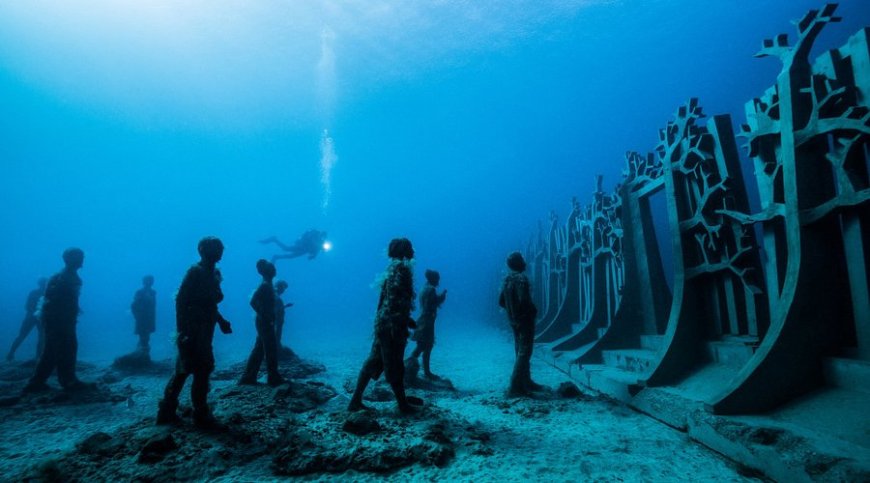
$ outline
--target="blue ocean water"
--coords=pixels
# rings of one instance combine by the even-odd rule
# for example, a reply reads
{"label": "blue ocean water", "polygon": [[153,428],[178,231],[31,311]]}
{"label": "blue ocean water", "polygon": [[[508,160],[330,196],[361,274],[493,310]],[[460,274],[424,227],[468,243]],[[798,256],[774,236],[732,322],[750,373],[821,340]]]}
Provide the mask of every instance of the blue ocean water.
{"label": "blue ocean water", "polygon": [[[752,59],[764,38],[794,30],[789,21],[823,4],[806,0],[736,2],[728,0],[432,2],[374,1],[249,2],[76,0],[67,2],[2,0],[0,4],[0,346],[5,351],[18,329],[25,299],[38,277],[60,270],[62,249],[76,245],[86,252],[79,332],[81,359],[108,359],[135,347],[129,304],[144,274],[154,274],[158,293],[158,328],[153,348],[158,357],[172,354],[173,295],[187,267],[197,260],[196,243],[203,235],[217,235],[225,242],[223,312],[237,327],[234,337],[216,339],[219,349],[246,351],[255,337],[248,299],[259,281],[254,262],[276,252],[257,241],[273,234],[289,242],[311,227],[327,230],[334,249],[312,261],[301,259],[278,262],[279,277],[289,282],[288,344],[309,337],[342,337],[369,332],[377,295],[373,282],[386,263],[385,248],[391,237],[407,236],[417,248],[418,285],[425,267],[439,270],[450,297],[440,316],[439,330],[498,318],[494,296],[507,252],[521,248],[551,208],[565,216],[572,196],[588,201],[600,173],[608,190],[619,180],[625,150],[652,150],[658,130],[687,98],[698,97],[708,114],[731,113],[736,126],[743,121],[743,104],[772,85],[781,65],[774,59]],[[870,1],[846,0],[837,11],[845,20],[823,33],[817,49],[833,48],[870,22]],[[20,349],[20,359],[32,351],[32,339]]]}

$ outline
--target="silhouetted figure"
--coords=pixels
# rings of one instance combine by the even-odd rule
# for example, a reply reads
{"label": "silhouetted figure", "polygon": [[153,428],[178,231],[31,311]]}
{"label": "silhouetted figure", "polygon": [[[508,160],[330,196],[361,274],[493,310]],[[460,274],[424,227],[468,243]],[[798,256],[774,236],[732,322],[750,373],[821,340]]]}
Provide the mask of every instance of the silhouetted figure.
{"label": "silhouetted figure", "polygon": [[41,321],[45,335],[45,343],[33,375],[24,390],[26,392],[36,392],[49,389],[46,382],[56,367],[59,384],[66,390],[75,390],[89,387],[76,378],[77,339],[76,332],[77,318],[80,312],[79,299],[82,281],[77,272],[83,265],[84,255],[83,251],[77,248],[69,248],[63,252],[64,269],[50,278],[47,284],[40,313]]}
{"label": "silhouetted figure", "polygon": [[245,372],[238,384],[256,384],[259,370],[265,356],[267,371],[267,381],[270,386],[276,386],[286,382],[278,372],[276,331],[275,322],[277,297],[272,283],[276,273],[276,267],[267,260],[261,259],[256,264],[257,271],[264,278],[249,302],[256,314],[255,324],[258,335],[253,349],[249,357]]}
{"label": "silhouetted figure", "polygon": [[36,358],[38,359],[44,347],[44,332],[37,313],[39,302],[45,291],[47,280],[45,277],[38,280],[38,288],[31,291],[28,295],[25,305],[25,317],[22,321],[18,336],[14,340],[6,358],[7,361],[12,361],[16,352],[20,345],[35,327],[38,335],[37,343]]}
{"label": "silhouetted figure", "polygon": [[413,308],[414,295],[412,267],[414,251],[410,241],[404,238],[392,239],[389,245],[388,254],[391,260],[382,282],[380,296],[374,326],[374,338],[371,351],[360,372],[354,393],[351,399],[348,409],[352,411],[367,409],[362,400],[363,394],[369,381],[378,379],[383,371],[395,395],[399,410],[404,413],[412,412],[416,409],[409,404],[405,393],[403,356],[410,328],[417,327],[410,315]]}
{"label": "silhouetted figure", "polygon": [[164,397],[159,403],[157,424],[171,424],[179,421],[177,414],[178,398],[188,376],[192,375],[191,397],[194,422],[197,426],[208,429],[221,427],[210,411],[207,401],[210,375],[214,368],[214,358],[212,345],[215,325],[219,325],[221,333],[232,334],[231,324],[218,312],[218,304],[224,299],[220,285],[222,281],[220,271],[216,269],[216,263],[221,260],[224,248],[222,243],[217,237],[205,237],[198,243],[198,250],[201,261],[189,268],[176,295],[176,311],[178,356],[175,373],[170,379],[164,391]]}
{"label": "silhouetted figure", "polygon": [[150,335],[155,332],[156,308],[156,293],[152,287],[154,283],[154,276],[148,275],[142,279],[143,287],[135,293],[131,308],[135,321],[134,333],[139,336],[139,341],[137,350],[147,355],[150,354]]}
{"label": "silhouetted figure", "polygon": [[284,303],[282,296],[288,288],[288,282],[280,280],[275,283],[276,304],[275,302],[275,324],[276,342],[278,349],[278,355],[279,359],[286,357],[292,357],[293,352],[290,348],[283,345],[282,342],[283,329],[285,321],[286,309],[293,306],[293,303]]}
{"label": "silhouetted figure", "polygon": [[425,378],[437,380],[441,379],[430,371],[430,357],[435,341],[435,323],[438,308],[446,301],[446,289],[440,295],[435,291],[440,282],[440,275],[438,271],[428,270],[424,274],[427,281],[419,297],[421,313],[417,320],[417,328],[411,337],[417,343],[409,358],[415,362],[422,353],[422,364]]}
{"label": "silhouetted figure", "polygon": [[287,253],[274,255],[271,260],[273,263],[277,260],[282,259],[290,259],[299,257],[307,254],[309,260],[314,259],[320,252],[324,251],[327,236],[326,232],[312,229],[304,233],[295,241],[293,245],[287,245],[281,242],[277,237],[273,236],[259,242],[265,244],[274,243]]}
{"label": "silhouetted figure", "polygon": [[499,299],[499,305],[506,310],[514,335],[516,360],[511,379],[508,394],[512,396],[519,396],[526,395],[532,391],[543,388],[532,381],[530,373],[530,363],[533,347],[537,310],[531,298],[530,283],[524,272],[527,265],[519,252],[512,252],[507,259],[507,264],[511,271],[504,279]]}

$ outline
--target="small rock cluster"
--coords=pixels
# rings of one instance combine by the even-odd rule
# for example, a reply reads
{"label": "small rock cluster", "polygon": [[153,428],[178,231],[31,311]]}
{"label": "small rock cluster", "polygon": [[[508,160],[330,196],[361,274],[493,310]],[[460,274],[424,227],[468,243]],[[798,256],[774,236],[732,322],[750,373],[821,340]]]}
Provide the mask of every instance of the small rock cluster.
{"label": "small rock cluster", "polygon": [[[326,368],[322,364],[300,358],[288,348],[285,347],[283,354],[279,359],[278,368],[279,372],[285,377],[291,379],[302,379],[311,377],[326,371]],[[219,381],[236,381],[245,370],[246,362],[242,361],[227,368],[215,371],[212,375],[212,380]],[[260,371],[261,376],[265,375],[265,364]]]}
{"label": "small rock cluster", "polygon": [[138,375],[169,376],[175,368],[174,360],[170,359],[156,361],[152,360],[149,354],[143,351],[135,351],[115,359],[110,369],[107,373],[108,378],[114,376],[120,378],[130,375]]}
{"label": "small rock cluster", "polygon": [[[28,394],[21,393],[23,388],[35,370],[35,361],[9,363],[0,367],[0,406],[12,414],[29,411],[35,406],[56,406],[77,405],[99,403],[117,403],[127,401],[134,392],[129,385],[119,388],[110,388],[108,384],[117,382],[121,379],[111,375],[110,380],[104,380],[105,376],[111,372],[102,371],[92,364],[81,362],[77,363],[77,375],[85,381],[98,381],[94,383],[88,383],[77,390],[67,391],[61,389],[54,380],[49,380],[49,390]],[[7,414],[0,414],[0,419]]]}
{"label": "small rock cluster", "polygon": [[328,473],[343,473],[350,470],[370,473],[387,474],[412,465],[443,467],[449,464],[459,451],[467,451],[474,454],[487,455],[492,453],[488,446],[489,434],[477,425],[470,424],[452,414],[429,406],[416,415],[401,417],[364,411],[348,414],[335,413],[330,416],[330,423],[323,427],[323,432],[298,433],[274,458],[272,466],[274,473],[281,476],[297,476]]}

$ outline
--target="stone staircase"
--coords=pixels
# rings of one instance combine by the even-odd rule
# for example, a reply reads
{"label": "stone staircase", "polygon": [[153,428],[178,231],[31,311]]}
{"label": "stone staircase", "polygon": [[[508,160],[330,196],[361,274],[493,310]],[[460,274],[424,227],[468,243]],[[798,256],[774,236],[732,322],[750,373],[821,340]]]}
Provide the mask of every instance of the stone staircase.
{"label": "stone staircase", "polygon": [[758,337],[744,336],[734,336],[726,335],[719,340],[706,343],[706,352],[712,362],[723,364],[734,367],[739,369],[751,358],[758,346],[759,342]]}
{"label": "stone staircase", "polygon": [[[656,359],[658,350],[661,346],[663,336],[655,335],[646,335],[641,337],[641,348],[635,348],[607,350],[602,352],[603,364],[586,364],[578,367],[579,371],[576,376],[584,384],[597,391],[624,402],[629,402],[643,387],[638,383],[651,369]],[[599,329],[599,336],[603,335],[606,329]]]}
{"label": "stone staircase", "polygon": [[[554,353],[549,360],[553,364],[592,389],[627,403],[643,388],[639,382],[652,371],[659,356],[658,351],[662,348],[664,335],[641,335],[639,348],[631,348],[607,350],[602,352],[603,363],[599,364],[588,364],[577,366],[574,355]],[[738,370],[750,359],[758,346],[758,338],[745,336],[723,336],[720,340],[706,342],[705,349],[711,367],[706,372],[729,377],[731,372]],[[597,331],[600,338],[605,333],[606,329],[602,328]],[[690,377],[688,381],[692,385],[694,377]]]}
{"label": "stone staircase", "polygon": [[615,368],[634,373],[645,373],[650,371],[653,367],[656,357],[656,352],[648,349],[640,348],[642,349],[630,349],[606,350],[602,352],[604,361],[604,365]]}

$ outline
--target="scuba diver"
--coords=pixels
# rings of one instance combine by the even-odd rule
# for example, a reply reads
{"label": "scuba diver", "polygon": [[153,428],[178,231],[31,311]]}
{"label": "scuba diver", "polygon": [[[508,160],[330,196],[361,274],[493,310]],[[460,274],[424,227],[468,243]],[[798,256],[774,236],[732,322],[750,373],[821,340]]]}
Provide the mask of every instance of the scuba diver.
{"label": "scuba diver", "polygon": [[63,252],[64,269],[51,277],[47,283],[40,312],[40,318],[45,336],[45,345],[40,355],[33,375],[24,389],[24,393],[45,391],[50,388],[45,383],[56,368],[59,382],[64,390],[77,390],[95,387],[91,384],[85,384],[76,377],[77,341],[76,328],[78,316],[80,312],[79,299],[82,281],[77,272],[83,266],[84,252],[77,248],[69,248]]}
{"label": "scuba diver", "polygon": [[269,386],[277,386],[287,382],[278,372],[276,329],[275,325],[276,317],[276,292],[273,286],[273,280],[276,275],[275,265],[261,258],[256,265],[257,271],[263,278],[261,283],[251,298],[250,303],[256,314],[255,324],[257,332],[257,338],[248,360],[245,372],[239,381],[241,385],[256,385],[259,370],[265,356],[268,381]]}
{"label": "scuba diver", "polygon": [[374,335],[371,351],[359,374],[355,390],[348,407],[349,412],[369,409],[363,403],[363,394],[370,380],[377,380],[383,372],[394,393],[400,412],[405,413],[415,412],[416,408],[410,404],[409,399],[416,402],[416,398],[410,398],[405,395],[403,357],[410,328],[415,328],[416,324],[410,315],[414,304],[414,295],[412,268],[414,253],[410,240],[398,237],[390,242],[388,252],[390,263],[387,268],[381,286],[381,291],[375,320]]}
{"label": "scuba diver", "polygon": [[[439,272],[431,270],[426,270],[425,275],[427,282],[420,295],[421,313],[417,320],[418,327],[410,338],[416,342],[416,346],[406,363],[407,368],[411,368],[416,362],[418,357],[422,354],[422,365],[425,378],[432,380],[441,379],[430,371],[430,357],[435,341],[434,327],[438,309],[446,299],[447,290],[437,294],[436,289],[441,281]],[[414,366],[418,371],[420,366]]]}
{"label": "scuba diver", "polygon": [[534,344],[535,320],[537,313],[537,309],[531,298],[529,280],[525,274],[526,264],[520,252],[512,252],[507,259],[507,265],[511,271],[504,279],[499,299],[499,305],[506,310],[514,336],[516,361],[510,381],[508,396],[513,397],[529,395],[533,391],[540,391],[544,387],[532,381],[530,373],[530,361]]}
{"label": "scuba diver", "polygon": [[194,425],[206,429],[219,429],[223,426],[212,415],[207,402],[210,375],[215,365],[212,342],[216,323],[224,334],[232,333],[231,324],[219,312],[218,305],[224,298],[221,289],[222,276],[216,265],[222,258],[224,247],[219,238],[208,236],[198,242],[198,250],[201,260],[189,268],[176,294],[176,311],[178,356],[175,372],[171,377],[164,391],[164,397],[159,403],[156,421],[158,425],[173,424],[181,421],[176,412],[179,396],[188,377],[193,376],[191,391]]}
{"label": "scuba diver", "polygon": [[313,229],[305,232],[295,241],[293,245],[287,245],[281,242],[275,235],[259,241],[263,244],[273,243],[287,253],[274,255],[271,260],[273,263],[277,260],[282,259],[291,259],[307,255],[309,260],[314,259],[320,252],[330,250],[330,245],[327,239],[327,232]]}
{"label": "scuba diver", "polygon": [[145,355],[150,355],[150,334],[155,333],[156,305],[156,293],[153,287],[154,281],[154,277],[150,275],[146,275],[142,280],[143,286],[135,293],[133,301],[131,304],[131,311],[135,320],[134,332],[139,338],[137,350]]}
{"label": "scuba diver", "polygon": [[30,292],[27,298],[25,306],[25,317],[21,324],[19,334],[13,342],[6,358],[7,361],[13,361],[16,350],[34,328],[36,328],[38,337],[37,344],[36,358],[38,359],[42,351],[44,344],[44,337],[43,328],[37,314],[40,299],[43,295],[45,291],[47,280],[45,277],[38,280],[38,287]]}

